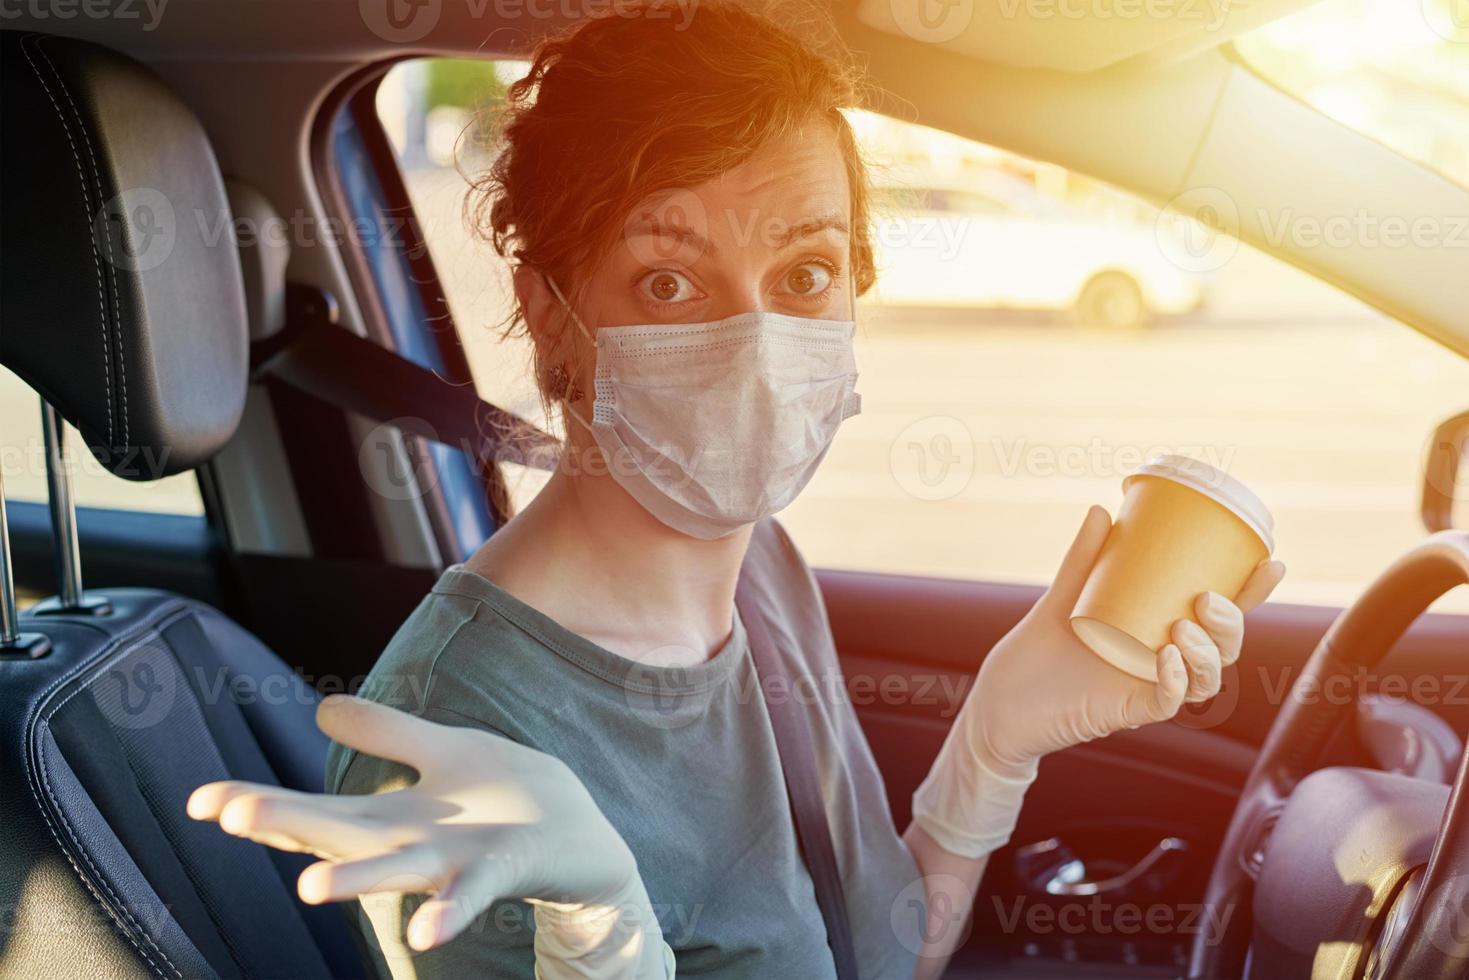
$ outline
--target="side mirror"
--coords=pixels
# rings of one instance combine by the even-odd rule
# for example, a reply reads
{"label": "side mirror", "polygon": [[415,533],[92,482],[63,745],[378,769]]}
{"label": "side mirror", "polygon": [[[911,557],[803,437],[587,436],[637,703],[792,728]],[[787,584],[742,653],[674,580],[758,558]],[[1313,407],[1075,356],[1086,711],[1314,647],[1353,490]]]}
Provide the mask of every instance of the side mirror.
{"label": "side mirror", "polygon": [[1442,422],[1429,444],[1425,465],[1421,514],[1424,525],[1432,533],[1455,527],[1455,511],[1469,509],[1469,411]]}

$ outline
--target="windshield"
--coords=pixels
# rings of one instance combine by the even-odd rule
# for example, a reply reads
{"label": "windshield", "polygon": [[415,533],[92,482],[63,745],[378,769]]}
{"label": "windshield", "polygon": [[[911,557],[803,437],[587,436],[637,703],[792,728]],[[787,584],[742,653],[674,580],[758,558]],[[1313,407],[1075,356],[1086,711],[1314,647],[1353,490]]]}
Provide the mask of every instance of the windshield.
{"label": "windshield", "polygon": [[1464,0],[1328,0],[1243,36],[1236,44],[1241,56],[1263,75],[1332,118],[1375,139],[1463,185],[1469,186],[1469,3]]}

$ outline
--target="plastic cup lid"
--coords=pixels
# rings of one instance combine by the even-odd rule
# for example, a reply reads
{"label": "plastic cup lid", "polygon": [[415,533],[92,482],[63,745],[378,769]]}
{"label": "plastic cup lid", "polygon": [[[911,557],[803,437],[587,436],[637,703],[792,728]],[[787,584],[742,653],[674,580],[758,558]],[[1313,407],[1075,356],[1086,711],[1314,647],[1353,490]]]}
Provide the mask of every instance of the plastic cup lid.
{"label": "plastic cup lid", "polygon": [[1171,454],[1153,457],[1124,481],[1124,488],[1133,477],[1147,475],[1168,479],[1186,486],[1212,499],[1232,512],[1256,533],[1272,555],[1274,548],[1273,533],[1274,523],[1272,515],[1260,498],[1241,482],[1224,471],[1192,457]]}

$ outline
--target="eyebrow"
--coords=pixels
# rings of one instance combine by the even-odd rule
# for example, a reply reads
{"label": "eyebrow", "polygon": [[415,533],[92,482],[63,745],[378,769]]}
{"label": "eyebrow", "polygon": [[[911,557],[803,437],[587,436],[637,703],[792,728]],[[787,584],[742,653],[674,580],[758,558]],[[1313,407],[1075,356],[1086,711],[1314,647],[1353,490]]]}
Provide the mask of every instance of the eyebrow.
{"label": "eyebrow", "polygon": [[[655,217],[645,217],[628,225],[626,234],[673,239],[680,245],[694,248],[701,254],[715,255],[719,252],[717,246],[705,236],[687,225],[659,220]],[[802,240],[813,237],[822,232],[832,230],[839,232],[844,237],[850,237],[850,227],[845,217],[835,212],[814,216],[792,224],[771,235],[770,244],[779,249],[784,249]]]}
{"label": "eyebrow", "polygon": [[784,232],[773,237],[772,243],[778,248],[786,248],[798,241],[812,237],[823,231],[834,230],[840,232],[843,237],[850,237],[850,230],[847,220],[839,214],[830,213],[803,220],[788,227]]}
{"label": "eyebrow", "polygon": [[645,217],[635,222],[630,222],[625,232],[626,236],[640,235],[650,237],[675,239],[681,246],[688,246],[695,249],[701,254],[716,254],[718,250],[715,244],[703,235],[687,225],[662,221],[655,217]]}

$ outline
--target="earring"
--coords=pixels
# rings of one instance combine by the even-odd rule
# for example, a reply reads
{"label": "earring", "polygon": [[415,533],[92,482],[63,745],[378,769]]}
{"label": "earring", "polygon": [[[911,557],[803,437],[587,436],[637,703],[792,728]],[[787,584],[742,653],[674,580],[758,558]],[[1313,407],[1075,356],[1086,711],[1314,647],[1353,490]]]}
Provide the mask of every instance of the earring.
{"label": "earring", "polygon": [[547,392],[554,399],[563,399],[568,402],[575,403],[582,399],[583,393],[579,386],[572,379],[564,362],[554,366],[547,372],[546,383]]}
{"label": "earring", "polygon": [[570,377],[565,364],[561,363],[550,368],[547,373],[546,380],[547,393],[554,399],[559,399],[566,395],[570,382]]}

